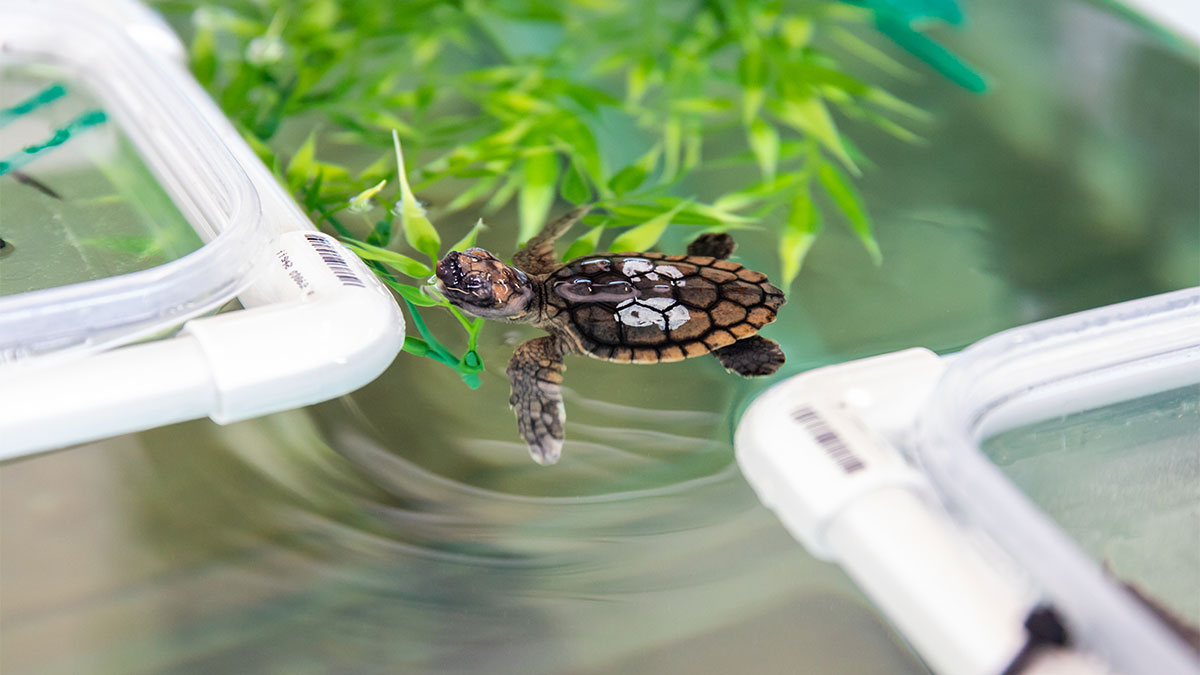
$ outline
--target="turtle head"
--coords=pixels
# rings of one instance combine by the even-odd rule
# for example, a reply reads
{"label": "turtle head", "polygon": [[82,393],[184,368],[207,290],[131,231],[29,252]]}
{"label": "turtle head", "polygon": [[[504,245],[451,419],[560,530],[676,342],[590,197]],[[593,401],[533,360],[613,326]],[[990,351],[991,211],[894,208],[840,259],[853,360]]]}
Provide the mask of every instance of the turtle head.
{"label": "turtle head", "polygon": [[505,319],[514,320],[527,312],[534,297],[534,291],[526,274],[516,268],[506,264],[486,250],[479,248],[470,248],[463,252],[451,251],[436,265],[436,274],[439,288],[451,304],[474,316],[492,319]]}

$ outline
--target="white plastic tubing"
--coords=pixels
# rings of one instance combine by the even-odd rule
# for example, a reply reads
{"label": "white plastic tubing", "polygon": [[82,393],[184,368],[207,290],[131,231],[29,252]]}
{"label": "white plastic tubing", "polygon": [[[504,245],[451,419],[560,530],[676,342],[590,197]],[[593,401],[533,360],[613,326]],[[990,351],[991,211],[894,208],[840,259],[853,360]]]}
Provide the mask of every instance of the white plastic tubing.
{"label": "white plastic tubing", "polygon": [[1153,617],[1144,605],[1107,579],[1100,568],[992,464],[978,447],[983,440],[1004,430],[1155,393],[1200,383],[1200,288],[1191,288],[1050,320],[998,334],[964,350],[931,393],[911,441],[910,451],[945,501],[987,535],[1025,570],[1065,619],[1075,640],[1110,663],[1119,673],[1200,674],[1200,662],[1187,646]]}
{"label": "white plastic tubing", "polygon": [[[0,460],[128,432],[208,416],[221,424],[323,401],[353,390],[375,378],[395,357],[403,343],[403,319],[394,301],[359,261],[326,236],[312,231],[282,234],[276,248],[276,266],[257,281],[255,289],[260,301],[275,292],[276,302],[187,322],[177,337],[122,348],[79,359],[9,370],[0,381]],[[327,260],[332,250],[338,254],[332,265]]]}
{"label": "white plastic tubing", "polygon": [[979,554],[957,525],[938,507],[926,479],[907,464],[895,446],[946,366],[929,350],[915,349],[811,371],[775,386],[752,404],[738,426],[735,442],[739,466],[763,503],[776,513],[785,527],[817,557],[839,563],[936,671],[949,675],[997,675],[1003,671],[1026,643],[1024,620],[1035,600],[1027,584],[1010,576]]}

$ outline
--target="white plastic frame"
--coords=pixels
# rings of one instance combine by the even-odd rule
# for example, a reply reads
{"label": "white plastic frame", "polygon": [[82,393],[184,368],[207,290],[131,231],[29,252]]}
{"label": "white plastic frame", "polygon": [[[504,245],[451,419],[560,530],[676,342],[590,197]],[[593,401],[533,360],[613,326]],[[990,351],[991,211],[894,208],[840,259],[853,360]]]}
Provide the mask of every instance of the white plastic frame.
{"label": "white plastic frame", "polygon": [[[212,294],[213,307],[231,299],[235,293],[247,309],[187,320],[175,337],[79,356],[38,359],[0,366],[0,461],[104,437],[206,416],[224,423],[319,402],[359,388],[380,374],[401,350],[404,337],[404,318],[389,291],[354,255],[312,225],[181,63],[182,45],[156,15],[133,1],[105,0],[104,14],[119,17],[124,31],[108,31],[106,41],[125,42],[129,56],[147,61],[158,73],[157,85],[167,87],[196,114],[195,120],[229,159],[225,166],[249,186],[242,204],[260,209],[252,220],[263,233],[261,249],[247,256],[225,251],[253,268]],[[147,273],[168,274],[186,265],[194,255],[209,255],[210,246],[236,247],[237,238],[220,233],[196,253]],[[43,7],[69,8],[75,17],[88,17],[87,3],[41,3]],[[104,16],[91,15],[89,21],[103,24]]]}
{"label": "white plastic frame", "polygon": [[12,0],[0,4],[0,48],[9,58],[30,57],[61,64],[103,104],[106,113],[118,125],[206,244],[191,254],[150,269],[87,282],[0,297],[0,364],[75,357],[155,334],[221,306],[248,284],[251,274],[268,247],[272,233],[263,226],[258,192],[205,118],[177,85],[178,76],[162,58],[151,58],[123,34],[119,27],[70,3]]}
{"label": "white plastic frame", "polygon": [[986,438],[1012,428],[1200,382],[1200,289],[1185,290],[1085,312],[1003,332],[948,358],[917,348],[815,370],[781,382],[753,402],[738,426],[735,441],[738,463],[759,497],[812,554],[841,564],[939,674],[994,675],[1004,672],[1025,644],[1024,619],[1038,600],[1048,601],[1065,620],[1079,651],[1055,653],[1056,660],[1036,661],[1021,673],[1128,673],[1187,674],[1200,672],[1200,663],[1184,644],[1132,596],[1118,586],[984,456],[978,445]]}

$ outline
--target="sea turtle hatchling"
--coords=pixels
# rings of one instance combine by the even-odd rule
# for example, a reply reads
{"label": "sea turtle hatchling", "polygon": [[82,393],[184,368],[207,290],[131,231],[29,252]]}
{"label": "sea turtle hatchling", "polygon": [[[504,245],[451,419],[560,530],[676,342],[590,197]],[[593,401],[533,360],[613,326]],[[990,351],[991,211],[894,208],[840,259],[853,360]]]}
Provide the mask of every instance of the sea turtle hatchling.
{"label": "sea turtle hatchling", "polygon": [[762,327],[774,320],[785,295],[762,274],[727,260],[736,245],[728,234],[703,234],[689,245],[685,256],[647,252],[594,254],[559,264],[553,243],[589,210],[583,206],[548,224],[514,255],[511,267],[481,247],[449,252],[436,266],[438,286],[449,302],[471,315],[505,322],[532,324],[550,333],[518,345],[507,369],[512,387],[510,402],[516,414],[519,430],[536,462],[553,465],[562,454],[564,413],[561,392],[565,354],[575,353],[617,363],[672,362],[711,353],[729,370],[745,376],[770,376],[786,359],[778,344],[756,334]]}

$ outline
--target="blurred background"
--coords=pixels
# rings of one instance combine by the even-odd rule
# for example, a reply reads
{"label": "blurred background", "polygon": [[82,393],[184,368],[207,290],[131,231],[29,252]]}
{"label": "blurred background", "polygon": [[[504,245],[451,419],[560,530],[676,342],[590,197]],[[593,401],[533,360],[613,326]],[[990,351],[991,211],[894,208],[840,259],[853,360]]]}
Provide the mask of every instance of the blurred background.
{"label": "blurred background", "polygon": [[[963,1],[967,25],[936,37],[988,75],[989,92],[975,95],[945,81],[868,28],[859,37],[922,73],[888,83],[892,93],[932,113],[920,146],[902,143],[868,123],[838,120],[874,166],[858,181],[884,260],[875,266],[852,231],[831,226],[812,247],[779,320],[764,333],[783,344],[789,363],[771,382],[741,382],[706,360],[648,367],[620,366],[576,358],[567,363],[567,448],[558,467],[536,467],[516,437],[502,366],[514,346],[537,331],[494,326],[483,332],[478,350],[490,367],[473,392],[447,367],[405,355],[368,388],[325,404],[223,427],[201,421],[106,440],[0,466],[0,669],[5,673],[613,672],[922,673],[923,665],[837,568],[809,557],[758,502],[736,469],[730,439],[739,411],[764,386],[812,367],[919,345],[948,353],[1008,326],[1200,284],[1200,70],[1196,52],[1108,3],[1073,0]],[[778,255],[773,237],[748,230],[739,236],[742,263],[773,271]],[[1127,532],[1088,543],[1097,558],[1111,559],[1137,545],[1138,532]],[[691,185],[699,194],[721,193],[739,169],[699,173]],[[495,226],[479,242],[500,252],[512,249],[512,230]],[[1178,565],[1200,563],[1200,528],[1190,528]],[[1198,599],[1168,598],[1182,615],[1200,622]],[[662,249],[681,249],[691,231],[668,231]],[[301,142],[307,130],[283,128],[280,143]],[[186,33],[188,16],[168,6],[167,16]],[[454,195],[434,188],[421,196],[442,204]],[[515,204],[488,221],[517,221]],[[1039,466],[1024,465],[1025,479],[1036,487]],[[456,215],[464,231],[478,214]],[[434,327],[452,325],[450,317],[432,316]]]}

